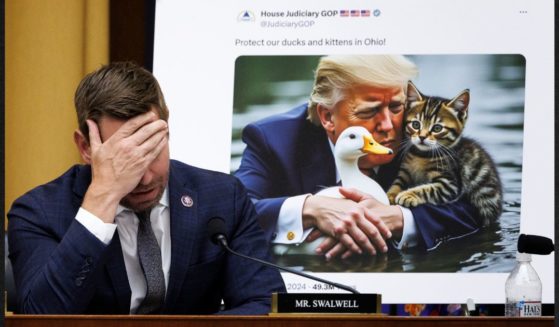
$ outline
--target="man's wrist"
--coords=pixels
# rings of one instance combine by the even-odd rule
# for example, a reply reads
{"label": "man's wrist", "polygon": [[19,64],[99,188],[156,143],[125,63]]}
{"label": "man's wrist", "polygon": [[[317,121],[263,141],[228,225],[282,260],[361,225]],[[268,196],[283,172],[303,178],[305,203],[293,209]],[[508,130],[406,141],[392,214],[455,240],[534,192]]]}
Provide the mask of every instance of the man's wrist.
{"label": "man's wrist", "polygon": [[85,195],[82,203],[82,207],[100,219],[105,223],[114,223],[115,214],[119,203],[121,199],[121,197],[108,188],[100,187],[92,183],[89,187]]}
{"label": "man's wrist", "polygon": [[387,223],[388,227],[392,234],[392,238],[396,240],[400,240],[402,236],[404,225],[404,218],[402,210],[399,205],[392,205],[391,204],[390,209],[392,213],[390,216],[391,217]]}
{"label": "man's wrist", "polygon": [[302,214],[303,203],[310,194],[304,194],[295,196],[289,197],[282,203],[279,214],[272,241],[275,244],[298,244],[304,241],[306,237],[313,230],[309,228],[308,232],[303,229]]}
{"label": "man's wrist", "polygon": [[403,217],[403,222],[402,235],[398,240],[394,240],[396,243],[396,248],[400,250],[405,250],[405,249],[417,246],[418,242],[418,232],[417,227],[415,223],[412,211],[409,208],[398,206],[402,213]]}
{"label": "man's wrist", "polygon": [[309,195],[305,200],[303,205],[302,212],[302,218],[303,230],[305,230],[315,226],[316,224],[316,208],[315,204],[316,200],[316,196],[312,195]]}
{"label": "man's wrist", "polygon": [[96,216],[89,212],[85,208],[81,207],[76,215],[75,219],[84,226],[87,230],[98,238],[102,242],[107,245],[109,244],[113,237],[116,229],[116,224],[105,223],[100,219]]}

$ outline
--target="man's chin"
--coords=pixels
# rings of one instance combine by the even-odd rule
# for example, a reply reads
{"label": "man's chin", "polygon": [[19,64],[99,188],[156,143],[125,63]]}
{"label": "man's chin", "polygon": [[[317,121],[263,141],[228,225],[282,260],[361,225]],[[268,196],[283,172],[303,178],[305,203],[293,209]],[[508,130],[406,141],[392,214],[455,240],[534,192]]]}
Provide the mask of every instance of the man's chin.
{"label": "man's chin", "polygon": [[153,208],[157,202],[156,201],[142,202],[136,202],[126,201],[122,200],[120,204],[125,207],[135,212],[139,212],[147,210]]}
{"label": "man's chin", "polygon": [[153,208],[160,200],[164,190],[155,189],[151,191],[144,194],[136,194],[132,193],[127,195],[126,197],[121,200],[121,205],[122,205],[134,211],[134,212],[138,212]]}

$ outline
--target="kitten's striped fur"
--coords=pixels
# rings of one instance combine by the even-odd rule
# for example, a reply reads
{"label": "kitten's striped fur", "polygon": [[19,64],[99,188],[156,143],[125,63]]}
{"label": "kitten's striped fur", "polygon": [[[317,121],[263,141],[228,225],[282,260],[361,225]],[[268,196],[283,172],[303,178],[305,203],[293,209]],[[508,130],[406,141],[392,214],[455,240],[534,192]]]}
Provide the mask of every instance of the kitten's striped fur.
{"label": "kitten's striped fur", "polygon": [[502,210],[502,188],[496,167],[490,155],[476,141],[462,136],[467,118],[470,95],[469,90],[465,90],[451,100],[421,94],[413,83],[409,82],[405,118],[406,145],[399,174],[388,192],[388,196],[391,203],[409,207],[414,207],[424,203],[439,204],[451,202],[464,195],[477,210],[483,223],[487,224],[498,218]]}

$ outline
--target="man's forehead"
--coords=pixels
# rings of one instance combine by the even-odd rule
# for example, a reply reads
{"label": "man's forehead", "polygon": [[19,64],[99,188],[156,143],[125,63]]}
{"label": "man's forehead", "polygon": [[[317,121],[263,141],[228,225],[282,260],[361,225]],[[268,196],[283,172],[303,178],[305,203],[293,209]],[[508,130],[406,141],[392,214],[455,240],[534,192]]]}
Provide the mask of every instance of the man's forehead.
{"label": "man's forehead", "polygon": [[359,99],[363,101],[381,101],[385,102],[390,101],[400,101],[405,99],[405,96],[403,87],[388,87],[384,88],[375,86],[357,86],[352,92],[355,98]]}
{"label": "man's forehead", "polygon": [[98,125],[102,143],[106,140],[120,128],[128,119],[116,118],[108,115],[104,115],[99,118]]}
{"label": "man's forehead", "polygon": [[[137,116],[126,118],[118,117],[106,114],[103,114],[98,120],[98,126],[101,132],[101,136],[105,136],[106,133],[110,133],[107,138],[111,135],[127,121]],[[156,107],[152,106],[151,111],[160,116],[158,111]]]}

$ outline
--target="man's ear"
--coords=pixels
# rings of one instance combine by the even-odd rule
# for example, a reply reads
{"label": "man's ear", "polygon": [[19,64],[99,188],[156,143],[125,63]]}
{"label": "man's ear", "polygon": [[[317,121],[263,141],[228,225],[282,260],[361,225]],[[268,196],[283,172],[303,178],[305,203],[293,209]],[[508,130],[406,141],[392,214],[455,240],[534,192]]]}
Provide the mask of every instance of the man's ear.
{"label": "man's ear", "polygon": [[83,161],[87,164],[91,164],[91,149],[90,145],[88,141],[79,129],[74,130],[74,141],[77,147],[81,157]]}
{"label": "man's ear", "polygon": [[317,104],[316,110],[319,118],[323,127],[328,133],[328,134],[332,134],[334,132],[335,128],[335,124],[333,120],[332,110],[327,108],[320,104]]}

